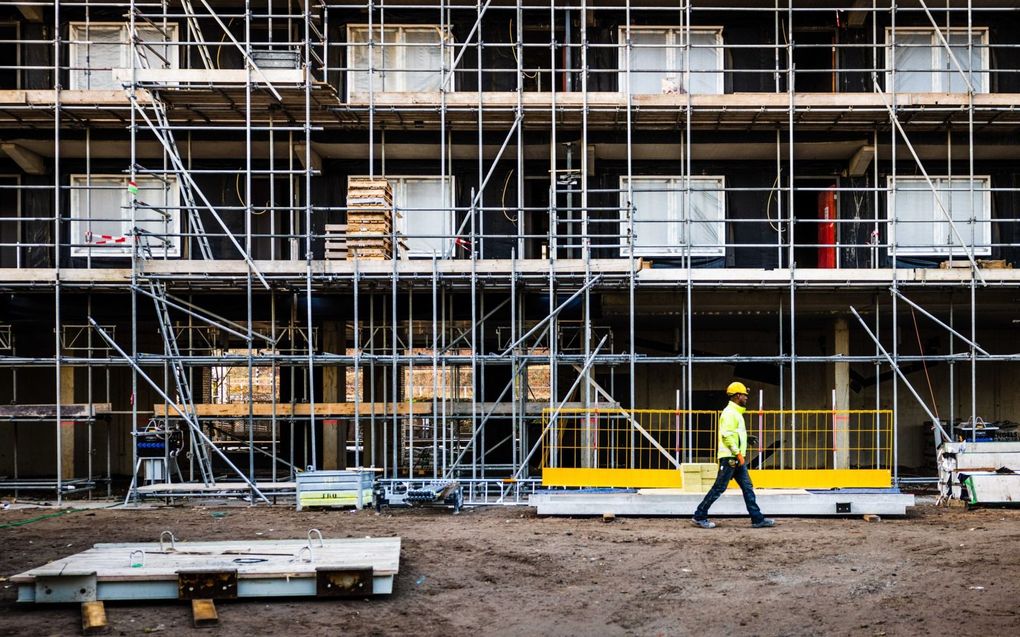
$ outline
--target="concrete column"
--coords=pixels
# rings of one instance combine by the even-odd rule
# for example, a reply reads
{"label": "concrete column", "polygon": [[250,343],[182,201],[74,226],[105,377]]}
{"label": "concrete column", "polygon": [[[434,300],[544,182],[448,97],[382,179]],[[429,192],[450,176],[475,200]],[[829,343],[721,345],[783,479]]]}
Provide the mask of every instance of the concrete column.
{"label": "concrete column", "polygon": [[[849,454],[850,440],[849,426],[851,422],[847,415],[837,413],[834,417],[834,469],[846,469],[850,468]],[[835,362],[834,367],[834,377],[835,401],[833,407],[837,412],[848,410],[850,402],[849,362]],[[850,355],[849,346],[849,325],[846,319],[841,318],[836,320],[833,327],[834,343],[834,354],[846,356]]]}
{"label": "concrete column", "polygon": [[[346,469],[347,419],[322,419],[323,429],[323,470]],[[339,365],[323,367],[322,374],[322,401],[326,403],[344,402],[346,398],[346,387],[345,368]],[[345,352],[344,331],[343,323],[338,321],[324,321],[323,326],[323,350],[328,353],[341,354]]]}

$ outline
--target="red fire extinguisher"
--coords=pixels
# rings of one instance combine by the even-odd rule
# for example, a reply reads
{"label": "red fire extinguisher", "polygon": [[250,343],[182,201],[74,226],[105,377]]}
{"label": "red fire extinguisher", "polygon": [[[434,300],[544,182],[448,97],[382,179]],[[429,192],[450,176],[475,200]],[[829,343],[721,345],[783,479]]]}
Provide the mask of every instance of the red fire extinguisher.
{"label": "red fire extinguisher", "polygon": [[836,268],[836,195],[835,190],[828,190],[819,193],[818,202],[818,217],[820,222],[818,226],[818,268]]}

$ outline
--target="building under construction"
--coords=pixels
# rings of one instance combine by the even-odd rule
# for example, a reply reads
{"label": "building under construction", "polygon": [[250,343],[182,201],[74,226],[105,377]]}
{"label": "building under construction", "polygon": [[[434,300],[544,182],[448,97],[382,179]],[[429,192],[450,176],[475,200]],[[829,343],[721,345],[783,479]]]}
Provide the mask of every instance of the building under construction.
{"label": "building under construction", "polygon": [[222,493],[224,483],[281,495],[306,468],[374,467],[383,481],[459,480],[471,502],[517,502],[535,486],[644,486],[688,463],[714,459],[713,422],[726,383],[739,378],[752,388],[749,428],[759,431],[758,483],[877,487],[934,472],[934,444],[943,437],[1015,437],[1019,400],[1010,396],[1017,322],[1020,184],[1020,14],[1015,1],[759,0],[533,0],[344,2],[300,0],[5,1],[0,21],[0,489],[90,493],[132,479],[134,493]]}

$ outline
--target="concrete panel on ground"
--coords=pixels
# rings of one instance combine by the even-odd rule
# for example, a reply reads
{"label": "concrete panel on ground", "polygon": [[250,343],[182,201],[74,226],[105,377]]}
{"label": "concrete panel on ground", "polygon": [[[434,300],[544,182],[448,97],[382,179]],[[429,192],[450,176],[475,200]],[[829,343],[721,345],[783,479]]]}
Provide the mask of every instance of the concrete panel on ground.
{"label": "concrete panel on ground", "polygon": [[[620,516],[665,516],[688,517],[693,514],[704,495],[672,489],[645,489],[635,492],[616,493],[610,492],[591,493],[566,491],[554,492],[550,491],[535,493],[529,498],[529,505],[536,508],[539,515],[592,516],[610,513]],[[756,491],[758,505],[767,516],[810,516],[861,515],[870,514],[892,516],[904,516],[908,507],[914,506],[914,496],[890,490],[811,491],[791,489],[761,489]],[[711,508],[712,517],[747,516],[740,490],[729,490]]]}

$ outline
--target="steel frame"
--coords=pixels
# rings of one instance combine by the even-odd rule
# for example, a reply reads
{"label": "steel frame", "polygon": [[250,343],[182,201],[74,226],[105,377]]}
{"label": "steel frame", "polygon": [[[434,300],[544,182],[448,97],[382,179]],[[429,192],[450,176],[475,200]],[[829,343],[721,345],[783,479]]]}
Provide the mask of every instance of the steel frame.
{"label": "steel frame", "polygon": [[[989,289],[1016,289],[1020,278],[979,267],[975,247],[1012,248],[1008,242],[968,243],[930,176],[966,164],[967,192],[1016,193],[1017,187],[979,186],[975,177],[988,136],[1018,128],[1010,106],[994,105],[978,92],[941,29],[964,27],[969,35],[995,12],[1013,15],[1017,8],[956,3],[948,7],[851,6],[871,32],[870,50],[871,105],[858,109],[835,96],[827,107],[797,88],[796,55],[817,45],[797,44],[793,31],[818,19],[812,7],[735,1],[729,7],[667,6],[631,0],[610,7],[594,0],[458,4],[445,1],[401,4],[241,0],[196,6],[163,0],[25,2],[46,12],[53,40],[22,38],[19,45],[52,46],[51,66],[19,65],[19,74],[49,72],[52,92],[44,106],[1,106],[0,127],[45,126],[52,132],[52,183],[15,185],[16,193],[50,192],[54,213],[17,220],[50,224],[49,242],[13,241],[19,265],[26,251],[44,249],[61,262],[73,196],[64,178],[84,162],[86,174],[102,174],[104,127],[127,132],[128,157],[119,163],[124,175],[174,176],[188,194],[175,213],[190,221],[177,240],[207,263],[186,276],[166,269],[168,260],[133,250],[124,282],[75,279],[63,264],[43,283],[3,282],[18,295],[42,290],[53,296],[54,354],[0,357],[0,368],[52,368],[56,397],[69,370],[86,369],[88,401],[94,401],[93,374],[103,374],[109,403],[111,373],[131,367],[130,396],[139,396],[139,375],[170,401],[200,384],[202,370],[214,365],[246,367],[251,389],[257,366],[287,369],[290,401],[311,404],[310,419],[285,429],[272,417],[273,478],[280,445],[289,447],[289,468],[319,465],[323,442],[314,405],[325,400],[317,384],[330,367],[351,375],[355,464],[379,464],[388,480],[416,479],[422,449],[431,457],[424,474],[478,481],[533,478],[529,461],[539,443],[527,409],[529,372],[546,367],[549,409],[573,399],[593,408],[610,397],[632,407],[644,400],[638,377],[659,364],[676,376],[677,408],[690,408],[707,388],[703,370],[741,362],[778,365],[779,382],[769,399],[781,410],[827,402],[798,392],[805,365],[872,364],[877,376],[910,363],[948,363],[948,420],[907,383],[925,413],[951,438],[954,416],[979,416],[978,366],[1020,362],[1020,354],[980,348],[980,298]],[[746,280],[706,279],[691,241],[679,245],[669,274],[647,269],[633,249],[608,257],[623,267],[604,271],[606,241],[634,245],[640,231],[633,178],[647,168],[648,134],[661,134],[677,152],[672,162],[684,196],[679,223],[688,238],[700,224],[691,202],[709,131],[725,129],[733,111],[750,112],[749,131],[773,137],[757,159],[775,166],[772,187],[724,185],[720,196],[755,193],[775,200],[775,242],[719,241],[723,249],[773,249],[782,278],[765,282],[778,341],[774,354],[711,355],[701,352],[699,298],[714,288],[746,287]],[[324,198],[326,179],[339,177],[324,161],[351,160],[329,146],[353,130],[357,174],[385,175],[408,156],[401,134],[414,132],[424,111],[438,123],[421,124],[437,157],[431,164],[441,179],[473,171],[470,194],[449,206],[457,218],[455,258],[330,264],[317,257],[321,223],[347,208]],[[745,71],[771,75],[777,106],[761,106],[751,97],[732,111],[687,92],[656,103],[631,91],[635,54],[659,47],[633,42],[630,25],[666,22],[680,34],[683,66],[674,70],[691,87],[692,28],[737,13],[772,20],[773,41],[750,45],[722,42],[724,53],[754,46],[773,50],[773,68],[722,70],[726,77]],[[867,241],[837,242],[834,249],[865,251],[888,279],[876,281],[842,268],[822,277],[796,266],[798,250],[822,246],[795,240],[797,194],[831,189],[803,185],[798,155],[807,146],[801,135],[840,130],[843,121],[877,150],[861,186],[837,177],[834,193],[870,202],[874,219],[836,221],[840,229],[871,222]],[[69,20],[106,21],[111,10],[123,10],[129,30],[177,22],[182,65],[205,74],[197,84],[154,80],[137,52],[148,45],[135,38],[123,90],[89,96],[65,90]],[[897,244],[879,241],[896,223],[881,212],[895,192],[879,178],[907,171],[921,173],[970,268],[955,279],[928,283],[898,265]],[[354,72],[387,73],[385,25],[405,22],[408,14],[464,39],[438,38],[439,58],[439,85],[421,101],[373,89],[344,103],[330,78]],[[800,349],[803,295],[815,288],[845,286],[870,290],[874,352],[815,354]],[[896,74],[897,24],[930,25],[969,89],[951,107],[884,90],[879,77]],[[661,356],[639,353],[641,310],[652,293],[676,291],[677,353]],[[950,332],[948,354],[917,354],[900,349],[901,300]],[[110,292],[131,299],[122,361],[107,351],[118,347],[92,319],[95,300]],[[365,9],[369,32],[367,69],[353,69],[344,61],[349,45],[334,38],[351,9]],[[316,304],[325,291],[353,302],[338,345],[325,343]],[[627,187],[599,188],[588,147],[611,144]],[[607,334],[594,325],[601,296],[622,292],[629,308],[626,326]],[[432,414],[426,419],[403,416],[396,407],[413,402],[415,370],[430,371]],[[194,339],[195,321],[241,339],[244,356],[223,354]],[[163,354],[150,351],[140,298],[167,313]],[[479,62],[510,53],[513,81],[498,105],[484,87],[499,70]],[[265,50],[299,50],[301,73],[287,77],[255,62]],[[933,285],[954,292],[948,313],[927,310],[906,295]],[[470,416],[448,413],[449,378],[470,378]],[[205,291],[226,289],[243,309],[229,319],[203,308]],[[480,398],[496,394],[511,405],[508,430],[496,431]],[[598,42],[592,27],[607,14],[623,15],[623,42]],[[256,489],[255,412],[249,410],[247,467],[237,472]],[[564,308],[577,309],[584,336],[568,348],[562,341]],[[238,202],[216,200],[205,183],[234,173]],[[891,405],[899,432],[899,383],[875,390],[875,406]],[[614,73],[624,82],[613,101],[592,87],[599,73]],[[58,500],[64,475],[59,403],[54,467]],[[133,432],[149,408],[133,399],[125,415]],[[484,25],[509,20],[508,38],[489,42]],[[237,53],[240,76],[217,75],[223,56]],[[214,153],[209,141],[235,144],[233,161]],[[67,296],[89,298],[85,314],[63,307]],[[501,240],[511,247],[495,275],[492,254]],[[548,180],[548,203],[535,203],[533,182]],[[537,100],[528,82],[548,76],[550,84]],[[952,156],[961,127],[966,131],[966,157]],[[138,228],[144,204],[132,198],[130,223]],[[269,205],[255,200],[261,178],[268,178]],[[1007,211],[987,221],[994,228],[1018,221]],[[671,111],[672,124],[644,119],[657,109]],[[887,61],[879,21],[893,29]],[[601,69],[598,58],[615,52],[618,68]],[[614,110],[619,134],[607,135],[606,113]],[[510,334],[508,347],[487,345],[500,332]],[[84,153],[63,151],[64,141],[83,143]],[[1008,51],[1020,42],[989,42],[989,48]],[[474,96],[460,88],[461,77],[478,85]],[[607,230],[606,211],[626,220]],[[274,264],[290,258],[293,270],[282,274]],[[269,300],[268,335],[259,308]],[[968,34],[966,60],[980,47]],[[763,221],[730,219],[728,229]],[[92,255],[83,267],[103,270]],[[180,414],[199,433],[202,422]],[[212,240],[232,246],[215,254]],[[222,268],[240,255],[239,270]],[[255,228],[268,213],[269,231]],[[107,475],[114,474],[108,441]],[[270,260],[255,258],[267,244]],[[508,443],[509,461],[496,452]],[[961,386],[959,364],[970,373]]]}

